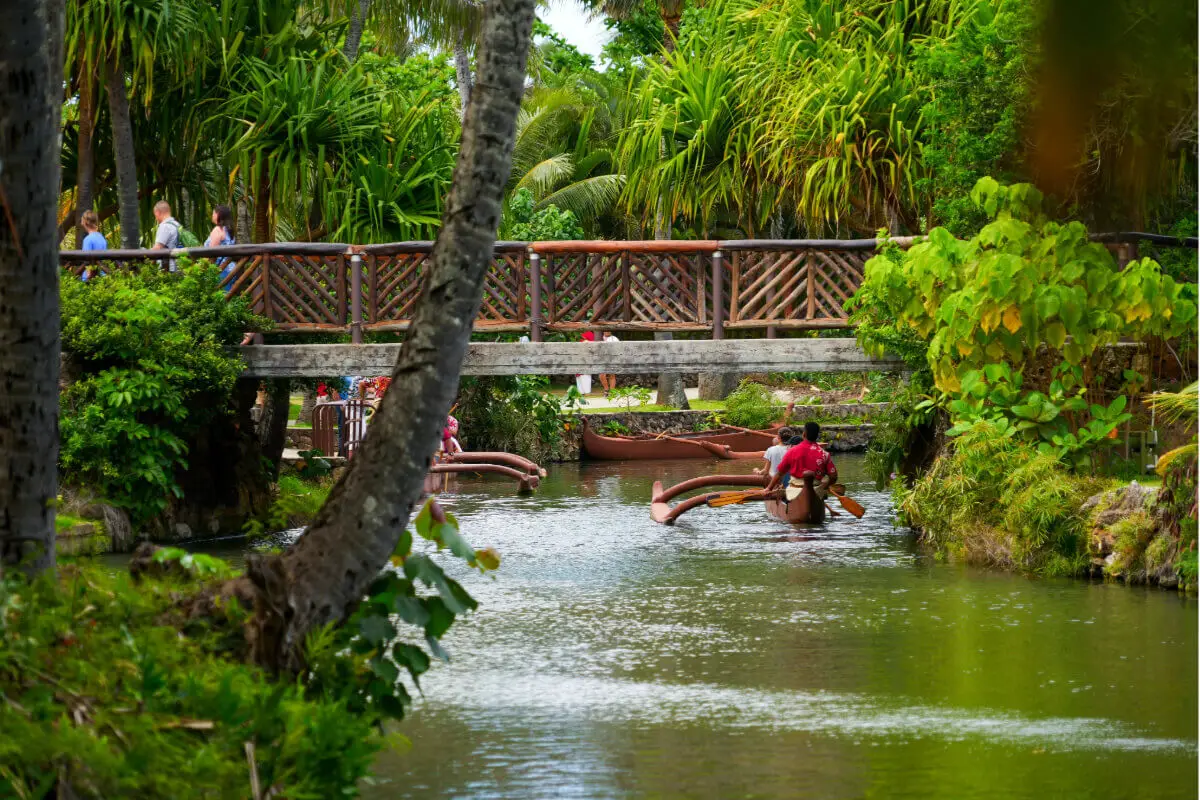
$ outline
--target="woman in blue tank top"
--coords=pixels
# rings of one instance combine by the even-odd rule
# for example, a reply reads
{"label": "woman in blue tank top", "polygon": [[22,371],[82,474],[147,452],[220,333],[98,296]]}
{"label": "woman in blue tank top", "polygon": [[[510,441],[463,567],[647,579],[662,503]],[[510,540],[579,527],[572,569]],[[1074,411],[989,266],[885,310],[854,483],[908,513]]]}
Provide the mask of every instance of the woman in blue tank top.
{"label": "woman in blue tank top", "polygon": [[[212,216],[214,227],[205,242],[205,246],[209,247],[230,246],[236,243],[232,213],[230,207],[225,205],[217,205],[214,209]],[[235,269],[236,265],[232,259],[223,258],[216,261],[216,266],[221,267],[221,282],[226,292],[230,291],[233,281],[226,281],[231,272]]]}

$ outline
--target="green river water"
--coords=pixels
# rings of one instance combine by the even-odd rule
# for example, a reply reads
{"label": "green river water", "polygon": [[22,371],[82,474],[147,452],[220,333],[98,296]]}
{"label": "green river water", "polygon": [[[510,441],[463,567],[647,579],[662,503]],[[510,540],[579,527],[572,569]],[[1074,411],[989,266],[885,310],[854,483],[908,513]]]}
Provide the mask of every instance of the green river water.
{"label": "green river water", "polygon": [[[1197,600],[1171,592],[1067,579],[1043,579],[937,563],[918,551],[909,532],[893,527],[889,495],[872,490],[855,456],[836,459],[849,492],[869,508],[862,521],[844,514],[820,527],[791,527],[770,519],[760,505],[696,509],[670,528],[649,519],[651,484],[660,477],[666,485],[710,471],[747,471],[747,463],[692,461],[554,465],[536,496],[515,497],[511,481],[458,478],[442,503],[456,514],[471,544],[497,548],[504,560],[494,577],[450,568],[480,603],[480,610],[456,624],[444,640],[453,661],[435,664],[421,682],[424,693],[400,728],[412,748],[382,753],[363,795],[369,800],[401,798],[966,798],[1196,798],[1198,790]],[[202,546],[237,561],[241,546],[228,541]]]}
{"label": "green river water", "polygon": [[519,499],[505,481],[464,480],[444,499],[474,546],[494,546],[505,559],[495,578],[459,575],[482,607],[446,637],[452,663],[436,665],[423,682],[424,696],[401,728],[413,747],[381,756],[367,798],[995,798],[1195,798],[1197,794],[1197,602],[1168,592],[1068,580],[1037,579],[935,563],[919,554],[907,533],[893,528],[888,496],[869,487],[857,459],[841,457],[838,465],[851,492],[870,509],[860,522],[846,515],[815,529],[792,528],[769,519],[760,505],[696,510],[674,527],[657,526],[648,517],[651,483],[659,476],[668,484],[713,468],[707,461],[555,466],[537,495]]}

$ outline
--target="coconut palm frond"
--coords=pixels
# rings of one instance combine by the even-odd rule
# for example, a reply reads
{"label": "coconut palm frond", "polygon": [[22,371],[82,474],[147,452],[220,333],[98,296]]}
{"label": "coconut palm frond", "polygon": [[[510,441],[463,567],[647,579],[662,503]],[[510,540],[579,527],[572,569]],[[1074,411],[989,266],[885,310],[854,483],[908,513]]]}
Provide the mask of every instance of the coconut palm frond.
{"label": "coconut palm frond", "polygon": [[604,213],[611,209],[618,199],[624,180],[624,176],[615,174],[606,174],[574,182],[546,196],[537,205],[538,209],[551,205],[575,213],[580,219],[588,219]]}
{"label": "coconut palm frond", "polygon": [[535,198],[539,200],[547,195],[556,186],[564,180],[570,177],[573,172],[574,166],[570,154],[562,153],[543,160],[527,171],[516,183],[515,189],[529,189]]}

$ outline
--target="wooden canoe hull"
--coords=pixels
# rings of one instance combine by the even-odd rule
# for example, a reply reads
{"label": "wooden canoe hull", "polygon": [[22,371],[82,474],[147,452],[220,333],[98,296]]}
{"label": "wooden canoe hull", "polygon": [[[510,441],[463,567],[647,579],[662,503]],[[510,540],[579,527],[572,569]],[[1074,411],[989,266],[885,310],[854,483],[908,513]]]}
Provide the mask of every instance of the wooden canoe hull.
{"label": "wooden canoe hull", "polygon": [[[767,481],[764,477],[756,475],[714,475],[694,478],[666,489],[657,481],[653,484],[651,504],[651,519],[661,524],[671,525],[681,516],[691,510],[706,505],[710,499],[721,496],[725,492],[704,492],[688,498],[672,506],[669,502],[678,496],[701,488],[737,486],[759,487]],[[744,502],[763,502],[768,513],[777,520],[790,524],[813,524],[825,522],[826,508],[814,489],[812,473],[807,473],[803,479],[804,483],[800,495],[789,501],[758,496],[747,497]]]}
{"label": "wooden canoe hull", "polygon": [[[759,459],[770,444],[773,434],[769,432],[753,433],[724,430],[709,432],[682,434],[669,438],[657,438],[653,435],[626,438],[605,436],[595,432],[587,425],[583,427],[583,449],[587,457],[598,460],[648,460],[704,458]],[[706,442],[717,447],[706,447],[699,442]]]}

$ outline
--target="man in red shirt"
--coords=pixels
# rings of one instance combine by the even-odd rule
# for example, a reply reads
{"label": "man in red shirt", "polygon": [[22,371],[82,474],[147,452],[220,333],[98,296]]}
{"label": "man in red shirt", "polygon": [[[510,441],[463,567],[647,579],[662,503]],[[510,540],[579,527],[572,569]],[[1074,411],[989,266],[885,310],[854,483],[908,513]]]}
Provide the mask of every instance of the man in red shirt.
{"label": "man in red shirt", "polygon": [[837,480],[837,470],[828,453],[817,444],[820,433],[820,425],[814,422],[807,422],[804,427],[803,440],[789,449],[780,463],[777,471],[768,486],[768,490],[774,489],[784,480],[784,476],[800,476],[807,472],[814,473],[814,487],[822,500],[828,496],[828,487]]}

